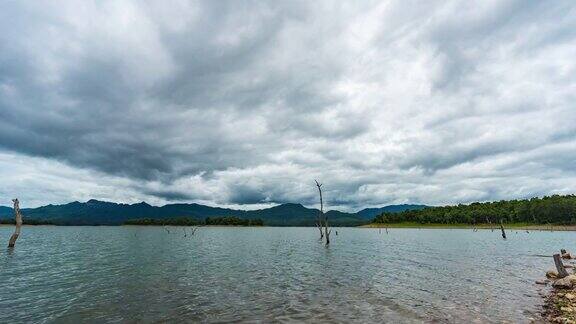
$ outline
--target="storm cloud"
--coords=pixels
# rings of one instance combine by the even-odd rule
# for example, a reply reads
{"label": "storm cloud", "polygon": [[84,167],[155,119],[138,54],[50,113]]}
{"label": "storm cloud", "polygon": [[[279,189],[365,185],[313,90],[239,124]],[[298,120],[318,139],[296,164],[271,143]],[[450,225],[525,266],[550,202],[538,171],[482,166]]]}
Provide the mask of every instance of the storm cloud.
{"label": "storm cloud", "polygon": [[477,4],[466,1],[365,1],[342,3],[327,1],[62,1],[3,1],[0,5],[0,193],[0,205],[17,196],[33,205],[94,198],[126,202],[148,201],[157,204],[176,201],[254,208],[288,202],[315,205],[314,178],[324,183],[329,207],[347,210],[396,203],[444,204],[529,197],[576,191],[576,4],[572,1],[483,1]]}

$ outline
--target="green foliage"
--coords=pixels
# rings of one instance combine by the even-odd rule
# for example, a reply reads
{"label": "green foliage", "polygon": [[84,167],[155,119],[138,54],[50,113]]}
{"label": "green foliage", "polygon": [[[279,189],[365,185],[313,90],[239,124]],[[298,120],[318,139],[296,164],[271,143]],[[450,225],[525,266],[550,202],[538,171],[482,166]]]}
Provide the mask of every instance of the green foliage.
{"label": "green foliage", "polygon": [[502,220],[507,223],[549,224],[560,224],[565,225],[576,224],[576,195],[554,195],[541,198],[534,198],[527,200],[516,200],[480,203],[476,202],[468,205],[461,205],[438,207],[430,207],[420,210],[409,210],[399,213],[383,213],[374,219],[373,223],[389,223],[416,222],[422,224],[477,224],[498,223]]}

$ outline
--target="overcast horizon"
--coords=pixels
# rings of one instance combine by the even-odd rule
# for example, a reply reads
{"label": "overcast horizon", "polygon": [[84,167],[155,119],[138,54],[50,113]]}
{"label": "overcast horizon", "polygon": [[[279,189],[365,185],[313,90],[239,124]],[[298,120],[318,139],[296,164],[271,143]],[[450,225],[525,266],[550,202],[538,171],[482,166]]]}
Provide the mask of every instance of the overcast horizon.
{"label": "overcast horizon", "polygon": [[367,1],[340,3],[329,1],[174,1],[168,6],[164,1],[21,1],[0,2],[0,205],[9,206],[11,198],[18,197],[24,208],[92,199],[129,203],[144,201],[154,205],[182,202],[245,209],[263,208],[289,202],[318,207],[314,178],[323,183],[327,208],[345,211],[395,204],[442,205],[576,193],[576,3],[572,1],[541,2],[537,1]]}

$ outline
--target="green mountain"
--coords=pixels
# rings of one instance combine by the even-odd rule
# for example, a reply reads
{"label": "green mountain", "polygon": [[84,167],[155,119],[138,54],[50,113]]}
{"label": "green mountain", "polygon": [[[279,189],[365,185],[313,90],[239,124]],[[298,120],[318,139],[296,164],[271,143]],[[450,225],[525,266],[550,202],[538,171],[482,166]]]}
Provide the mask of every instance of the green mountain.
{"label": "green mountain", "polygon": [[0,206],[0,219],[7,217],[11,217],[9,216],[13,215],[13,209],[8,207],[2,206]]}
{"label": "green mountain", "polygon": [[[274,226],[314,226],[319,210],[307,208],[300,204],[288,203],[269,208],[248,211],[206,206],[197,204],[171,204],[159,207],[150,205],[144,202],[133,204],[121,204],[94,200],[90,200],[84,203],[76,202],[60,205],[49,205],[36,208],[27,208],[21,209],[25,220],[46,221],[64,225],[119,225],[128,220],[146,218],[161,219],[188,217],[203,221],[206,217],[238,217],[244,219],[262,219],[265,225]],[[354,226],[368,223],[374,216],[367,217],[365,213],[348,213],[337,211],[328,211],[327,214],[330,225],[337,226]],[[12,208],[0,206],[0,220],[13,219],[13,214]]]}

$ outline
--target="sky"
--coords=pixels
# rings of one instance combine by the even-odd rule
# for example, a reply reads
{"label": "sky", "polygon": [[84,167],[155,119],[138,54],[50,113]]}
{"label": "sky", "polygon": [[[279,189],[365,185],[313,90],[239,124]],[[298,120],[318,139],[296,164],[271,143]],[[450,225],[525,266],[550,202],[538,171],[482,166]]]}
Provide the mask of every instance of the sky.
{"label": "sky", "polygon": [[252,209],[290,202],[315,207],[318,199],[314,179],[322,181],[327,208],[353,211],[366,207],[405,203],[440,205],[576,193],[576,2],[572,1],[269,1],[153,1],[133,0],[72,1],[0,0],[0,206],[18,196],[23,207],[94,199],[131,203],[143,201],[156,205],[183,202]]}

